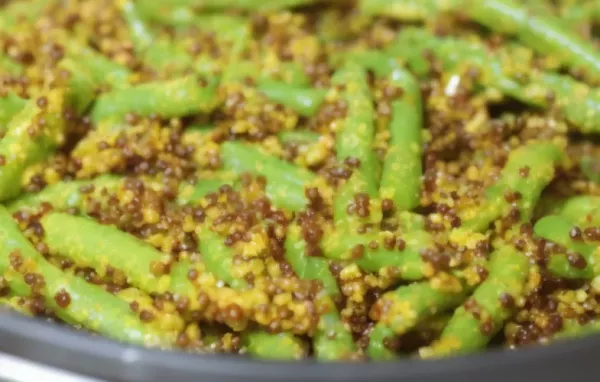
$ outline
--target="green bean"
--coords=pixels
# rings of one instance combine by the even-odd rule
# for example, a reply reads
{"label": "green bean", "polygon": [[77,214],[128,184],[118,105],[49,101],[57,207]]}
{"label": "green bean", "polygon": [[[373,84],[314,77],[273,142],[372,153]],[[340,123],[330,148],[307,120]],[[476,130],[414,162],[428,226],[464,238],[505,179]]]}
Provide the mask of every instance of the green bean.
{"label": "green bean", "polygon": [[92,111],[92,119],[97,122],[109,117],[114,118],[124,117],[128,113],[132,112],[142,116],[157,114],[163,118],[180,117],[196,113],[211,112],[217,105],[216,83],[212,82],[207,85],[201,85],[195,76],[187,76],[177,79],[143,84],[121,89],[115,89],[99,96]]}
{"label": "green bean", "polygon": [[439,313],[457,306],[463,302],[469,291],[468,287],[457,280],[451,280],[457,285],[438,285],[433,281],[426,281],[402,286],[394,291],[384,294],[372,309],[371,314],[377,316],[378,321],[372,334],[376,338],[372,338],[367,349],[367,354],[374,359],[390,359],[391,352],[383,346],[383,339],[407,333],[421,322]]}
{"label": "green bean", "polygon": [[309,171],[275,157],[260,150],[240,143],[226,142],[221,147],[221,157],[224,169],[240,174],[246,172],[256,175],[264,176],[267,180],[266,193],[275,206],[293,211],[301,210],[307,203],[304,193],[304,186],[313,183],[317,177]]}
{"label": "green bean", "polygon": [[580,227],[587,227],[595,225],[600,225],[600,196],[581,195],[569,198],[557,209],[556,214],[565,218]]}
{"label": "green bean", "polygon": [[374,72],[379,77],[387,76],[392,72],[400,67],[398,60],[387,53],[377,50],[371,50],[365,49],[363,50],[356,50],[334,54],[336,53],[332,53],[331,58],[332,64],[337,67],[341,66],[348,61],[355,63]]}
{"label": "green bean", "polygon": [[214,192],[218,192],[219,188],[225,185],[233,186],[235,188],[237,187],[237,183],[236,179],[214,179],[201,179],[194,185],[186,183],[183,183],[180,187],[177,199],[178,204],[196,203],[201,200],[207,195]]}
{"label": "green bean", "polygon": [[79,209],[83,208],[88,195],[98,195],[103,191],[113,192],[124,182],[122,177],[110,175],[104,175],[91,180],[78,180],[67,182],[61,182],[48,186],[39,192],[25,194],[5,206],[11,213],[20,210],[34,210],[42,204],[47,203],[51,205],[53,209],[59,211],[75,208]]}
{"label": "green bean", "polygon": [[493,30],[503,33],[516,36],[524,43],[541,54],[546,54],[556,58],[566,65],[585,69],[590,77],[596,80],[600,79],[600,55],[592,44],[568,30],[561,20],[550,15],[536,13],[512,0],[495,0],[482,2],[478,0],[427,0],[423,1],[405,0],[386,1],[382,0],[369,0],[361,2],[362,8],[371,13],[382,14],[402,19],[415,20],[422,20],[432,13],[453,10],[463,10],[474,20]]}
{"label": "green bean", "polygon": [[[206,269],[219,279],[224,281],[231,287],[235,289],[243,289],[248,287],[246,280],[235,277],[232,270],[232,263],[234,255],[233,250],[224,244],[224,239],[214,232],[208,227],[203,227],[198,236],[200,241],[199,247]],[[249,353],[260,358],[271,359],[298,359],[303,358],[306,352],[301,341],[290,333],[271,334],[258,330],[242,333],[242,341]]]}
{"label": "green bean", "polygon": [[[46,303],[60,317],[66,321],[98,332],[108,337],[141,345],[169,347],[174,343],[175,333],[161,332],[157,331],[150,326],[142,323],[126,302],[95,285],[61,271],[46,261],[27,240],[20,231],[18,227],[4,207],[0,205],[0,272],[12,291],[16,294],[22,296],[29,296],[32,292],[31,287],[25,283],[20,274],[31,273],[41,276],[44,281],[40,291],[43,295]],[[56,298],[59,294],[69,296],[69,304],[58,304]],[[15,256],[20,257],[22,265],[15,269]]]}
{"label": "green bean", "polygon": [[[60,89],[55,89],[46,94],[47,105],[43,109],[38,106],[35,100],[30,100],[20,112],[14,116],[9,124],[5,135],[0,141],[0,156],[4,162],[0,169],[0,201],[4,201],[15,197],[19,194],[21,186],[21,180],[23,173],[28,166],[46,159],[64,138],[63,136],[65,124],[62,116],[65,93]],[[41,119],[45,121],[44,125],[38,124]],[[30,133],[32,129],[37,132],[34,136]]]}
{"label": "green bean", "polygon": [[77,62],[69,58],[65,58],[58,64],[62,69],[68,71],[70,78],[68,85],[68,89],[66,102],[73,107],[78,114],[83,114],[88,108],[94,99],[96,88],[90,72],[84,67]]}
{"label": "green bean", "polygon": [[396,358],[395,352],[386,345],[388,340],[395,338],[395,333],[390,328],[385,325],[376,324],[369,334],[369,343],[365,353],[373,360],[380,361],[388,361]]}
{"label": "green bean", "polygon": [[[494,88],[511,97],[525,104],[541,108],[556,107],[568,121],[583,133],[595,133],[600,131],[600,125],[597,117],[600,110],[600,93],[596,90],[583,83],[578,82],[567,76],[541,71],[535,71],[527,76],[523,84],[512,78],[511,73],[515,70],[511,70],[500,59],[488,52],[483,45],[451,38],[437,38],[425,31],[414,28],[406,28],[399,35],[395,44],[390,50],[391,54],[396,54],[407,60],[412,69],[422,76],[429,71],[430,64],[419,54],[421,50],[430,49],[442,63],[446,70],[466,69],[470,65],[478,68],[483,72],[477,77],[477,82],[484,86]],[[553,103],[548,103],[549,95],[553,95],[555,99]],[[514,65],[512,56],[508,57],[510,65]]]}
{"label": "green bean", "polygon": [[23,109],[27,103],[27,101],[12,93],[8,93],[5,97],[0,97],[0,134],[5,133],[7,126],[11,119]]}
{"label": "green bean", "polygon": [[[388,249],[385,243],[387,239],[393,238],[392,234],[384,234],[370,233],[361,235],[355,234],[350,235],[344,230],[336,230],[325,237],[322,242],[325,256],[338,260],[351,260],[353,256],[353,251],[358,247],[361,253],[360,257],[354,260],[361,269],[370,272],[378,272],[385,268],[393,269],[398,278],[405,280],[420,280],[426,275],[425,263],[421,256],[421,250],[433,244],[431,234],[418,230],[405,232],[401,237],[404,242],[404,248],[400,250],[395,248]],[[377,243],[377,248],[371,248],[370,243]]]}
{"label": "green bean", "polygon": [[235,289],[241,289],[247,287],[247,283],[243,280],[235,277],[232,271],[232,263],[235,254],[231,248],[227,247],[224,243],[224,239],[208,227],[203,227],[198,236],[200,241],[199,246],[203,261],[208,271],[212,273],[217,279],[225,281],[228,285]]}
{"label": "green bean", "polygon": [[600,274],[600,265],[594,252],[597,246],[578,240],[571,238],[570,233],[572,228],[575,227],[573,223],[565,218],[560,216],[546,216],[538,221],[533,228],[536,235],[565,247],[569,250],[577,253],[585,259],[585,267],[577,267],[571,264],[568,256],[560,254],[555,254],[550,257],[547,266],[552,273],[560,277],[575,279],[590,279],[599,274]]}
{"label": "green bean", "polygon": [[246,18],[234,15],[213,13],[209,14],[198,14],[190,7],[185,5],[177,6],[170,2],[167,4],[151,0],[137,1],[138,12],[147,20],[175,27],[192,26],[196,26],[202,30],[210,31],[216,34],[217,38],[226,40],[231,37],[231,32],[247,22]]}
{"label": "green bean", "polygon": [[300,341],[287,333],[271,334],[260,331],[253,331],[242,333],[242,342],[247,351],[254,356],[264,359],[281,360],[300,360],[306,356],[306,350]]}
{"label": "green bean", "polygon": [[265,10],[277,10],[295,7],[310,4],[316,2],[316,0],[200,0],[176,0],[176,2],[171,5],[176,6],[199,6],[205,9],[212,10],[222,10],[231,8],[250,11]]}
{"label": "green bean", "polygon": [[566,320],[563,325],[563,329],[561,331],[554,335],[553,339],[560,339],[577,338],[591,335],[600,332],[600,321],[594,320],[582,325],[577,322],[573,320]]}
{"label": "green bean", "polygon": [[10,310],[14,311],[26,316],[32,316],[32,312],[27,306],[25,302],[25,298],[18,296],[11,297],[0,297],[0,307],[6,308]]}
{"label": "green bean", "polygon": [[591,42],[587,41],[566,29],[561,23],[559,19],[531,14],[526,8],[511,0],[491,0],[482,2],[472,0],[467,2],[465,9],[471,18],[495,31],[515,36],[528,46],[542,54],[553,56],[569,67],[584,69],[589,77],[600,81],[600,54]]}
{"label": "green bean", "polygon": [[256,89],[263,93],[270,99],[285,106],[289,107],[303,116],[309,117],[315,115],[324,101],[327,91],[322,89],[304,88],[300,88],[288,85],[284,83],[273,81],[261,81]]}
{"label": "green bean", "polygon": [[485,191],[485,198],[482,205],[466,212],[461,216],[463,229],[480,232],[488,228],[489,224],[498,217],[506,215],[512,207],[511,203],[506,202],[505,197],[507,190],[519,193],[520,197],[515,203],[519,210],[520,218],[525,221],[530,220],[535,206],[542,191],[554,176],[554,167],[563,159],[563,155],[559,147],[552,143],[540,142],[520,147],[510,153],[508,160],[500,175],[499,180]]}
{"label": "green bean", "polygon": [[511,302],[520,298],[523,293],[524,287],[529,271],[529,260],[525,255],[508,246],[503,246],[495,251],[492,255],[489,267],[489,275],[485,281],[476,288],[471,298],[455,311],[450,321],[442,333],[440,339],[427,348],[421,349],[420,355],[425,358],[468,353],[474,352],[486,346],[491,339],[502,327],[505,321],[514,313],[515,307]]}
{"label": "green bean", "polygon": [[[148,244],[110,225],[102,225],[91,219],[83,217],[78,217],[63,213],[50,212],[40,220],[45,232],[44,240],[49,249],[54,253],[67,257],[77,264],[94,268],[99,274],[104,275],[108,266],[123,271],[127,276],[130,284],[148,293],[163,293],[168,290],[170,279],[168,275],[157,276],[151,271],[161,265],[169,263],[169,257],[156,250]],[[78,235],[65,235],[65,232],[78,232]]]}
{"label": "green bean", "polygon": [[431,51],[442,64],[444,69],[448,71],[465,70],[471,67],[477,68],[482,72],[478,75],[477,83],[483,86],[497,89],[502,93],[529,105],[543,107],[546,103],[536,98],[532,99],[522,84],[510,77],[502,61],[492,55],[480,44],[453,38],[438,38],[424,30],[409,27],[400,32],[393,46],[389,49],[389,53],[396,55],[406,60],[412,71],[421,76],[425,75],[431,70],[429,61],[423,57],[422,52],[426,50]]}
{"label": "green bean", "polygon": [[106,83],[115,87],[124,87],[129,85],[129,79],[131,72],[128,68],[123,66],[116,62],[109,59],[95,51],[91,48],[84,44],[77,42],[70,38],[64,38],[61,41],[66,48],[70,57],[83,67],[84,67],[89,74],[93,82],[98,83]]}
{"label": "green bean", "polygon": [[547,101],[549,93],[554,96],[554,100],[551,105],[555,107],[561,112],[565,119],[571,123],[583,133],[600,133],[600,122],[598,122],[600,115],[600,92],[583,83],[576,81],[568,76],[548,72],[532,73],[528,79],[528,83],[524,90],[531,101],[541,104]]}
{"label": "green bean", "polygon": [[319,309],[326,313],[321,314],[318,328],[314,337],[314,343],[316,358],[322,360],[339,360],[348,358],[356,349],[351,334],[342,321],[332,298],[340,295],[336,280],[329,269],[329,265],[326,259],[318,257],[306,257],[305,252],[305,243],[301,238],[299,226],[292,226],[288,230],[285,246],[285,256],[297,275],[302,279],[322,281],[324,289],[324,295],[319,298]]}
{"label": "green bean", "polygon": [[166,39],[156,36],[146,23],[137,7],[137,4],[129,0],[119,0],[118,4],[128,25],[135,49],[143,58],[151,66],[157,69],[166,70],[168,69],[180,72],[187,68],[193,67],[193,59],[184,51]]}
{"label": "green bean", "polygon": [[380,188],[380,196],[394,201],[394,206],[400,210],[410,210],[418,206],[420,201],[420,179],[423,173],[421,161],[423,113],[419,83],[409,72],[402,70],[394,70],[390,77],[392,84],[402,89],[402,94],[399,99],[392,101],[392,118],[388,126],[391,136],[388,151],[384,160]]}
{"label": "green bean", "polygon": [[320,139],[320,135],[318,133],[308,130],[283,130],[278,135],[279,141],[285,144],[291,143],[310,144],[314,144]]}
{"label": "green bean", "polygon": [[347,106],[347,114],[341,126],[341,130],[337,132],[335,148],[339,159],[355,158],[360,161],[359,169],[354,169],[352,176],[341,187],[334,201],[334,216],[336,225],[342,224],[351,225],[356,219],[347,212],[348,206],[353,202],[355,195],[363,193],[373,197],[377,194],[379,170],[379,164],[373,149],[373,145],[375,129],[374,124],[374,113],[371,94],[368,84],[366,71],[356,63],[348,62],[345,66],[337,71],[332,79],[334,85],[346,87],[341,96]]}
{"label": "green bean", "polygon": [[390,17],[405,21],[421,21],[437,13],[456,9],[457,5],[461,4],[462,0],[360,0],[360,10],[366,14],[379,15]]}

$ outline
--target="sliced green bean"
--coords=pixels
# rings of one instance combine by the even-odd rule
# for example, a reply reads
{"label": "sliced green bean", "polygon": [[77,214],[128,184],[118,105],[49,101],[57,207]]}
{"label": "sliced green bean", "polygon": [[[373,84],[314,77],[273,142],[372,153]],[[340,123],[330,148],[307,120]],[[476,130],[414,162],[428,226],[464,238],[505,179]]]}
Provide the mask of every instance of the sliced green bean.
{"label": "sliced green bean", "polygon": [[485,199],[481,206],[467,212],[462,217],[462,229],[480,232],[488,228],[489,224],[498,217],[506,215],[512,207],[511,203],[506,202],[505,195],[507,191],[519,193],[519,198],[514,202],[519,210],[521,219],[525,221],[530,220],[535,206],[542,191],[553,178],[555,165],[561,162],[563,158],[562,150],[554,144],[541,142],[526,145],[511,151],[507,162],[501,173],[498,181],[485,191]]}
{"label": "sliced green bean", "polygon": [[[16,197],[20,193],[22,175],[28,166],[46,159],[61,142],[63,138],[65,124],[62,116],[65,96],[64,91],[57,89],[46,94],[47,105],[42,109],[36,104],[37,100],[30,100],[20,112],[14,116],[9,124],[5,135],[0,141],[0,156],[4,163],[0,168],[0,202]],[[42,117],[45,122],[43,126],[37,123]],[[37,132],[33,137],[30,132],[33,127]]]}
{"label": "sliced green bean", "polygon": [[117,118],[122,117],[131,112],[141,116],[148,116],[156,114],[164,118],[180,117],[192,114],[211,112],[217,105],[216,81],[202,86],[195,76],[187,76],[181,78],[165,81],[159,81],[110,91],[99,96],[92,111],[92,119],[97,122],[107,118]]}
{"label": "sliced green bean", "polygon": [[441,335],[440,339],[434,342],[430,347],[421,349],[420,355],[426,358],[468,353],[472,353],[485,347],[495,334],[500,331],[505,321],[513,315],[515,308],[515,304],[509,301],[515,302],[522,296],[529,271],[529,260],[525,255],[508,246],[504,246],[493,253],[490,261],[488,278],[476,288],[471,298],[455,311],[453,316]]}
{"label": "sliced green bean", "polygon": [[[126,302],[95,285],[61,271],[46,261],[27,240],[20,231],[18,227],[4,207],[0,205],[0,272],[12,291],[17,295],[28,296],[32,293],[31,287],[24,282],[24,273],[32,273],[41,276],[44,281],[42,291],[46,304],[53,309],[57,315],[66,321],[95,331],[114,339],[141,345],[152,346],[170,347],[175,341],[176,333],[158,332],[150,326],[142,323]],[[70,302],[65,306],[57,303],[55,296],[61,294],[69,296]],[[15,256],[21,257],[22,265],[15,269],[15,262],[10,259]]]}
{"label": "sliced green bean", "polygon": [[285,246],[285,256],[298,276],[303,279],[321,281],[324,287],[324,295],[319,299],[320,307],[325,313],[321,314],[318,328],[314,337],[314,343],[316,358],[322,360],[337,360],[346,359],[356,351],[352,336],[342,321],[332,298],[340,295],[337,283],[329,268],[328,262],[325,258],[315,257],[306,257],[305,252],[305,243],[301,238],[299,226],[292,226],[288,231]]}
{"label": "sliced green bean", "polygon": [[356,219],[346,211],[357,194],[365,194],[374,198],[377,194],[379,175],[379,162],[373,150],[374,135],[375,131],[372,98],[367,79],[367,72],[359,65],[349,61],[345,66],[337,71],[332,79],[332,84],[345,87],[341,96],[347,107],[347,114],[340,129],[337,133],[335,146],[338,158],[343,161],[350,157],[360,160],[359,168],[354,170],[352,175],[341,187],[334,200],[334,216],[336,224],[351,225]]}
{"label": "sliced green bean", "polygon": [[247,283],[243,280],[235,277],[232,272],[232,264],[235,253],[232,248],[227,247],[224,243],[224,238],[217,234],[207,227],[203,227],[198,236],[200,241],[199,246],[203,261],[208,271],[215,275],[217,279],[225,281],[230,286],[235,289],[239,289],[247,287]]}
{"label": "sliced green bean", "polygon": [[96,86],[89,71],[83,66],[76,61],[69,58],[65,58],[58,64],[61,68],[69,72],[70,78],[68,85],[69,88],[67,94],[67,103],[73,107],[78,114],[83,114],[88,108],[92,102],[96,94]]}
{"label": "sliced green bean", "polygon": [[136,3],[129,0],[120,0],[119,5],[123,15],[128,25],[135,49],[151,67],[161,70],[173,70],[176,72],[180,72],[187,68],[193,67],[193,59],[183,50],[169,41],[154,34],[141,15]]}
{"label": "sliced green bean", "polygon": [[560,207],[556,212],[556,214],[564,217],[579,227],[587,227],[595,225],[600,225],[600,196],[581,195],[569,198]]}
{"label": "sliced green bean", "polygon": [[556,18],[533,14],[526,8],[511,0],[494,0],[484,1],[472,0],[467,2],[465,9],[470,17],[493,30],[515,36],[525,44],[539,53],[549,55],[556,58],[569,67],[584,69],[589,77],[600,81],[600,54],[593,44],[570,31]]}
{"label": "sliced green bean", "polygon": [[116,62],[95,51],[91,48],[70,38],[66,38],[62,41],[70,56],[73,60],[77,60],[77,63],[86,69],[94,83],[106,83],[115,87],[124,87],[129,85],[129,79],[131,75],[131,71],[127,67],[123,66]]}
{"label": "sliced green bean", "polygon": [[310,117],[315,115],[324,101],[328,91],[322,89],[294,87],[284,83],[273,81],[261,81],[257,88],[270,99],[294,110],[303,116]]}
{"label": "sliced green bean", "polygon": [[302,359],[306,356],[307,352],[301,341],[287,333],[271,334],[261,331],[253,331],[242,333],[242,342],[249,353],[256,357],[264,359],[279,360],[298,360]]}
{"label": "sliced green bean", "polygon": [[461,4],[462,0],[360,0],[360,10],[366,14],[386,16],[404,21],[420,21],[428,18],[437,13],[456,9],[457,5]]}
{"label": "sliced green bean", "polygon": [[266,191],[267,195],[276,206],[293,211],[303,210],[307,203],[303,188],[316,180],[316,176],[309,171],[282,160],[261,150],[241,143],[227,142],[221,146],[221,157],[224,169],[240,174],[245,172],[253,174],[263,176],[267,179]]}
{"label": "sliced green bean", "polygon": [[79,180],[67,182],[61,182],[51,185],[36,193],[32,193],[24,194],[14,201],[11,202],[5,206],[11,213],[20,210],[34,210],[42,204],[47,203],[51,205],[54,210],[62,211],[71,208],[82,208],[89,193],[92,195],[98,195],[105,190],[109,192],[115,192],[123,182],[123,178],[111,175],[103,175],[91,180]]}
{"label": "sliced green bean", "polygon": [[293,143],[308,144],[314,144],[319,140],[320,136],[318,133],[308,130],[284,130],[277,135],[280,141],[285,144]]}
{"label": "sliced green bean", "polygon": [[[243,289],[248,286],[246,281],[235,277],[232,271],[232,263],[234,255],[233,250],[224,244],[224,239],[208,227],[203,227],[198,235],[199,239],[199,247],[206,269],[219,279],[224,281],[231,287],[235,289]],[[306,352],[301,340],[290,333],[272,334],[257,330],[242,333],[242,341],[248,352],[254,356],[267,359],[300,359],[304,357]]]}
{"label": "sliced green bean", "polygon": [[[75,216],[64,213],[51,212],[43,217],[41,221],[45,233],[44,241],[52,252],[67,257],[77,264],[94,268],[101,275],[105,274],[108,266],[123,271],[127,276],[130,284],[148,293],[163,293],[168,290],[170,279],[168,275],[157,276],[152,270],[169,262],[169,257],[158,251],[148,244],[110,225],[103,225],[89,218]],[[77,232],[77,235],[65,235],[65,232]]]}
{"label": "sliced green bean", "polygon": [[0,97],[0,134],[6,133],[7,125],[10,123],[11,119],[23,109],[27,103],[27,101],[12,93],[8,93],[5,97]]}
{"label": "sliced green bean", "polygon": [[422,148],[422,137],[423,113],[419,83],[410,73],[404,70],[398,69],[392,72],[390,79],[392,84],[402,89],[402,94],[399,99],[392,101],[392,118],[388,126],[391,136],[388,150],[383,165],[380,189],[380,197],[392,199],[396,208],[400,210],[411,210],[418,206],[420,201],[420,179],[423,173],[421,156]]}
{"label": "sliced green bean", "polygon": [[218,191],[220,187],[226,185],[233,186],[235,189],[238,183],[236,179],[214,179],[199,179],[196,184],[183,183],[180,187],[177,199],[178,204],[196,203],[204,198],[208,194]]}
{"label": "sliced green bean", "polygon": [[597,246],[592,244],[586,243],[581,240],[574,240],[570,235],[571,229],[575,227],[574,223],[563,217],[559,216],[546,216],[538,221],[534,227],[535,234],[545,239],[558,244],[580,255],[585,259],[585,263],[583,267],[577,267],[571,264],[566,255],[560,254],[556,254],[551,256],[547,265],[548,269],[554,274],[558,276],[573,279],[590,279],[599,274],[600,274],[600,263],[596,260],[597,256],[593,256]]}
{"label": "sliced green bean", "polygon": [[[425,263],[420,255],[422,250],[433,244],[432,236],[424,231],[411,231],[404,233],[401,237],[404,242],[404,249],[394,248],[388,249],[385,244],[385,239],[391,236],[376,234],[349,234],[343,230],[337,230],[324,238],[322,244],[325,256],[338,260],[354,260],[361,269],[370,272],[378,272],[385,268],[390,268],[396,271],[397,277],[406,280],[419,280],[425,277]],[[359,258],[353,259],[353,252],[358,247],[361,253]],[[372,242],[378,244],[375,249],[370,246]]]}
{"label": "sliced green bean", "polygon": [[426,281],[402,286],[394,291],[384,294],[377,303],[382,311],[378,312],[379,320],[375,327],[366,353],[373,359],[390,359],[392,352],[383,345],[383,341],[387,338],[404,334],[416,327],[421,322],[443,311],[454,308],[463,302],[469,292],[469,288],[461,284],[458,280],[454,280],[457,284],[456,286],[438,285],[431,281]]}

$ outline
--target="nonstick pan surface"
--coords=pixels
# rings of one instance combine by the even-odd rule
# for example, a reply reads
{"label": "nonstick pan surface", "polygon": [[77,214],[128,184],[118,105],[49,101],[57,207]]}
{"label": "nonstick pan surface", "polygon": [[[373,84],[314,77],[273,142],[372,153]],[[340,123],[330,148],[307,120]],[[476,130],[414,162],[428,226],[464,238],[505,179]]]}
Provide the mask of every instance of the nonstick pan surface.
{"label": "nonstick pan surface", "polygon": [[172,382],[187,381],[204,382],[208,381],[231,382],[235,381],[254,382],[322,382],[345,381],[461,382],[470,381],[503,382],[538,382],[591,381],[598,380],[597,371],[600,361],[600,337],[596,336],[562,342],[547,346],[535,346],[514,351],[498,350],[472,356],[432,361],[404,360],[394,362],[353,364],[341,363],[326,364],[307,361],[291,363],[258,361],[234,356],[186,354],[181,352],[151,350],[122,344],[74,330],[45,322],[0,311],[0,351],[39,363],[82,374],[111,381],[167,381]]}

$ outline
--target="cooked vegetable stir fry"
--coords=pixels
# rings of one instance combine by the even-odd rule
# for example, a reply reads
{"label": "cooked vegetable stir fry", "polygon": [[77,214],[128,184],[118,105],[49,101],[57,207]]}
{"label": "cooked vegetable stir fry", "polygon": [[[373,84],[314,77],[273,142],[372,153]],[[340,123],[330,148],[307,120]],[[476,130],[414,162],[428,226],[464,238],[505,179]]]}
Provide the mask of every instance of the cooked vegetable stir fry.
{"label": "cooked vegetable stir fry", "polygon": [[600,6],[593,0],[522,1],[510,0],[16,0],[0,2],[0,305],[24,314],[46,318],[122,342],[201,353],[234,353],[269,359],[388,360],[404,357],[433,358],[478,352],[492,346],[516,347],[600,332],[600,81]]}

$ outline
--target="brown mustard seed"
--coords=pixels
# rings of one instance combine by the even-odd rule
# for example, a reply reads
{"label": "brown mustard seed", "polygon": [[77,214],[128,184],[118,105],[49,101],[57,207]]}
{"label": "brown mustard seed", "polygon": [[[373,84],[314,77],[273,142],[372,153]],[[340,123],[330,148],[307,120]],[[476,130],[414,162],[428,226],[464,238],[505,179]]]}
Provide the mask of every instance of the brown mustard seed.
{"label": "brown mustard seed", "polygon": [[71,301],[71,298],[68,292],[67,292],[63,289],[61,289],[54,297],[55,302],[56,302],[59,307],[64,309],[68,307]]}

